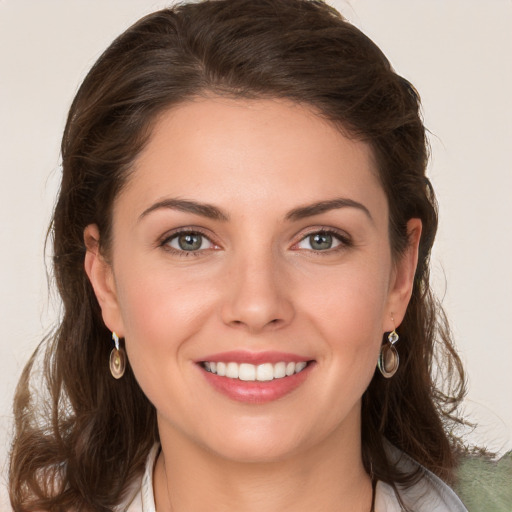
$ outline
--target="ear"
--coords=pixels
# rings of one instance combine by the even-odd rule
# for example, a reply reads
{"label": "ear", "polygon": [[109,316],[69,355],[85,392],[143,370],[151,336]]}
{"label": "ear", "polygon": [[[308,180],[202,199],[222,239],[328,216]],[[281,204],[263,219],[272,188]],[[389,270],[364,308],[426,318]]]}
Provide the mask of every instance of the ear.
{"label": "ear", "polygon": [[86,248],[86,253],[84,263],[85,270],[93,288],[101,309],[104,322],[107,327],[112,331],[117,333],[119,337],[124,337],[124,328],[120,309],[118,301],[113,271],[111,265],[100,252],[100,238],[98,226],[92,223],[86,227],[84,231],[84,241]]}
{"label": "ear", "polygon": [[387,318],[384,318],[384,331],[388,332],[399,326],[403,319],[412,294],[416,269],[417,269],[419,245],[422,229],[422,223],[420,219],[414,218],[407,222],[408,245],[404,252],[396,263],[390,284],[390,288],[388,299]]}

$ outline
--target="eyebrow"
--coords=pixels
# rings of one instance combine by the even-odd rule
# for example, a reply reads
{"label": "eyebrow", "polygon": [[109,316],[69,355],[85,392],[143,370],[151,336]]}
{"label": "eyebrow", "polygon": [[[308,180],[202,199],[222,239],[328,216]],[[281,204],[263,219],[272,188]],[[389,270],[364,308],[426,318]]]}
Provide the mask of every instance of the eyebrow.
{"label": "eyebrow", "polygon": [[[181,211],[198,215],[215,220],[225,221],[229,221],[229,215],[217,207],[206,203],[201,203],[189,200],[173,198],[167,198],[152,205],[143,212],[139,217],[139,221],[154,211],[161,209],[169,209]],[[363,204],[348,198],[337,198],[329,200],[321,201],[307,205],[295,208],[286,214],[285,219],[289,221],[296,221],[323,213],[331,210],[345,208],[355,208],[361,211],[373,222],[375,222],[369,210]]]}
{"label": "eyebrow", "polygon": [[215,220],[225,221],[229,221],[229,216],[216,206],[204,203],[199,203],[194,201],[174,198],[170,198],[159,201],[148,208],[139,216],[139,221],[141,220],[149,214],[160,209],[171,209],[198,215]]}
{"label": "eyebrow", "polygon": [[308,205],[299,207],[292,210],[286,215],[286,220],[295,221],[336,209],[345,208],[355,208],[361,211],[374,223],[374,220],[368,208],[361,203],[348,198],[337,198],[318,202]]}

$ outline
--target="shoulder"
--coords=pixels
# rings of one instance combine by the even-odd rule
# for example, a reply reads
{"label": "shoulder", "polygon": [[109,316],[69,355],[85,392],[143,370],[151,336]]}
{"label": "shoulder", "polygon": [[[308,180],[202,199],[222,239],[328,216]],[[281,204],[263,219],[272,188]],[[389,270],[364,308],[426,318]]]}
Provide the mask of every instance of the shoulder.
{"label": "shoulder", "polygon": [[[466,508],[452,489],[439,478],[428,470],[420,465],[404,453],[391,446],[390,455],[398,466],[408,471],[418,469],[420,473],[420,479],[410,487],[397,486],[397,490],[405,506],[415,512],[467,512]],[[379,482],[377,486],[376,503],[376,512],[398,512],[402,510],[395,492],[391,486],[383,482]]]}
{"label": "shoulder", "polygon": [[456,491],[470,510],[493,510],[500,511],[511,510],[512,498],[512,450],[497,459],[485,454],[470,454],[462,458],[458,473],[458,480],[456,486]]}
{"label": "shoulder", "polygon": [[[403,503],[410,510],[416,512],[467,512],[467,510],[454,492],[446,484],[442,482],[434,475],[425,474],[416,484],[411,487],[407,488],[398,487],[398,492]],[[376,505],[375,510],[378,512],[399,512],[402,510],[395,492],[392,487],[383,482],[379,482],[377,486]],[[432,475],[434,480],[430,479]]]}

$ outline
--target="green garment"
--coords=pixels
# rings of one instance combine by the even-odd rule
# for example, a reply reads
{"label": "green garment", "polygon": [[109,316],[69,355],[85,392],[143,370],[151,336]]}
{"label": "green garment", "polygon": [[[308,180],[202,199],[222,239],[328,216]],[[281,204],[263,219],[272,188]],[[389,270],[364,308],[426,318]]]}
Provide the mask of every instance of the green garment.
{"label": "green garment", "polygon": [[512,512],[512,450],[497,461],[484,457],[472,456],[465,457],[458,470],[458,482],[454,489],[465,505],[469,512]]}

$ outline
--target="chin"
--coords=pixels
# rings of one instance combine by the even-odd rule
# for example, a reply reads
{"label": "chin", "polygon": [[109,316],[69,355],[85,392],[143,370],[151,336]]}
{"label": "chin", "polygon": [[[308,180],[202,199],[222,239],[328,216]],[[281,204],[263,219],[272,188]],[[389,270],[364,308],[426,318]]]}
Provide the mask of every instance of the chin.
{"label": "chin", "polygon": [[256,438],[242,434],[237,437],[229,439],[229,443],[218,443],[213,450],[219,457],[236,463],[259,464],[269,464],[284,461],[300,451],[301,443],[289,440],[275,439],[270,439],[260,436]]}
{"label": "chin", "polygon": [[[300,450],[312,436],[308,434],[310,430],[306,425],[298,425],[296,420],[292,428],[289,421],[270,415],[255,417],[241,415],[237,417],[223,418],[216,422],[214,419],[203,421],[198,429],[185,428],[180,429],[185,435],[189,442],[217,457],[234,462],[247,463],[267,463],[283,460]],[[307,435],[301,435],[302,431]]]}

